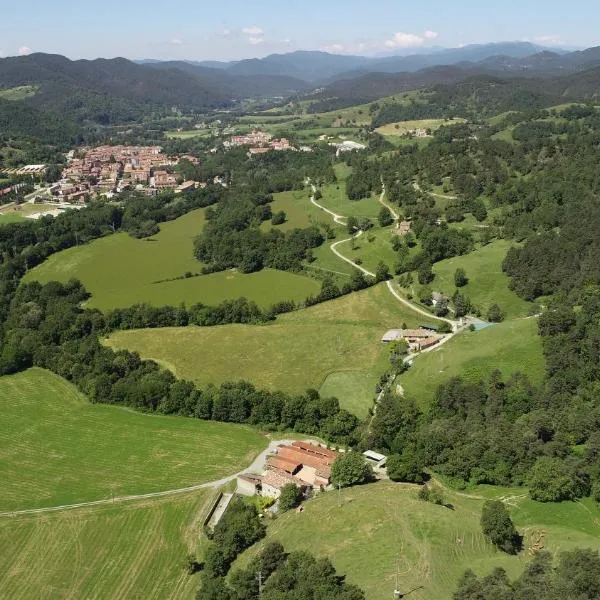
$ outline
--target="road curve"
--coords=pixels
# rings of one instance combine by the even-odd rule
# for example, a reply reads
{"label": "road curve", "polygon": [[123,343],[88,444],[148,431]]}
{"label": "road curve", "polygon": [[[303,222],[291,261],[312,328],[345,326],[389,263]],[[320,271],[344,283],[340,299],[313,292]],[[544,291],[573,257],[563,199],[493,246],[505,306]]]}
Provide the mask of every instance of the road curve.
{"label": "road curve", "polygon": [[323,211],[327,213],[333,217],[335,223],[342,225],[346,225],[346,217],[338,214],[328,209],[322,205],[317,202],[315,197],[317,189],[316,186],[311,184],[313,194],[310,199],[311,203]]}
{"label": "road curve", "polygon": [[376,275],[356,263],[342,254],[337,250],[337,246],[344,243],[351,241],[353,239],[358,239],[363,233],[362,229],[358,233],[351,237],[333,243],[330,247],[333,253],[342,260],[346,262],[366,275],[374,278]]}
{"label": "road curve", "polygon": [[267,448],[261,452],[251,464],[247,468],[240,472],[221,479],[183,488],[174,489],[138,495],[130,495],[73,504],[63,505],[33,509],[6,511],[0,513],[0,517],[10,517],[48,513],[88,507],[92,507],[124,502],[156,498],[169,496],[206,489],[212,489],[221,487],[229,483],[242,473],[262,471],[267,456],[275,452],[276,447],[281,444],[289,444],[294,440],[277,440],[270,442]]}

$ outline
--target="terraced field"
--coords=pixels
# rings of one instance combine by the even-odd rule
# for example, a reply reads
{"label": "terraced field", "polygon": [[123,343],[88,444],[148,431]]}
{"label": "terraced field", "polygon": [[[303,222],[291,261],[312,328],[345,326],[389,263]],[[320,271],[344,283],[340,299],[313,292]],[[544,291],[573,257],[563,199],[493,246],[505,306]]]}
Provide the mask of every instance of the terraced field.
{"label": "terraced field", "polygon": [[84,502],[131,494],[142,494],[189,486],[218,479],[242,470],[266,445],[266,440],[256,431],[248,427],[176,417],[151,416],[108,405],[91,404],[67,381],[41,369],[32,369],[16,375],[0,377],[0,410],[3,416],[3,425],[0,431],[0,512]]}

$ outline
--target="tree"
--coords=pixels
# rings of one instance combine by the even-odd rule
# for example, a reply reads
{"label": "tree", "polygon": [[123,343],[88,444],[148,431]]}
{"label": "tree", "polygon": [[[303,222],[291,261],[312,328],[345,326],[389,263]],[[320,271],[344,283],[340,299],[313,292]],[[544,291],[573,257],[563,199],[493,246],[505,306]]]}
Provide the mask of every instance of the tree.
{"label": "tree", "polygon": [[278,506],[280,512],[286,512],[296,507],[300,504],[302,497],[302,492],[300,488],[293,483],[288,483],[282,488]]}
{"label": "tree", "polygon": [[381,227],[387,227],[393,223],[393,217],[391,211],[385,206],[383,206],[380,211],[378,216],[378,220]]}
{"label": "tree", "polygon": [[449,312],[448,305],[448,300],[444,298],[444,299],[439,300],[436,304],[434,310],[435,315],[439,317],[445,317],[448,313]]}
{"label": "tree", "polygon": [[283,211],[277,211],[279,212],[273,214],[271,221],[272,225],[280,225],[286,222],[286,213]]}
{"label": "tree", "polygon": [[444,334],[451,333],[452,331],[452,327],[450,323],[446,321],[441,321],[438,327],[438,333]]}
{"label": "tree", "polygon": [[465,271],[463,268],[457,268],[455,272],[454,277],[455,286],[458,288],[465,286],[469,281]]}
{"label": "tree", "polygon": [[418,295],[419,301],[423,304],[430,305],[432,302],[432,291],[431,287],[427,285],[423,285],[423,286],[419,288]]}
{"label": "tree", "polygon": [[544,456],[539,458],[529,472],[529,492],[532,499],[542,502],[559,502],[565,500],[574,500],[580,497],[587,496],[590,492],[590,484],[585,474],[575,467],[558,458]]}
{"label": "tree", "polygon": [[348,233],[352,234],[357,233],[355,232],[359,230],[359,225],[357,217],[353,216],[349,216],[347,220],[347,229]]}
{"label": "tree", "polygon": [[395,454],[388,457],[387,464],[387,474],[392,481],[397,481],[422,484],[425,480],[424,473],[424,465],[414,452],[407,448],[402,454]]}
{"label": "tree", "polygon": [[423,262],[420,266],[418,270],[418,280],[420,284],[424,285],[432,282],[435,276],[432,270],[432,266],[430,262]]}
{"label": "tree", "polygon": [[489,538],[492,543],[500,549],[509,554],[517,554],[521,548],[522,540],[516,530],[504,503],[498,500],[485,501],[482,511],[481,522],[482,530],[485,536]]}
{"label": "tree", "polygon": [[500,308],[498,304],[494,303],[490,307],[487,314],[487,321],[492,322],[498,323],[504,320],[504,314]]}
{"label": "tree", "polygon": [[380,282],[388,280],[390,277],[390,271],[388,266],[382,261],[380,261],[377,266],[376,271],[376,281]]}
{"label": "tree", "polygon": [[365,458],[360,452],[346,452],[337,457],[332,466],[331,483],[336,486],[346,487],[363,484],[371,481],[374,477],[371,466],[367,463]]}
{"label": "tree", "polygon": [[459,318],[467,315],[470,309],[470,301],[464,296],[458,293],[454,297],[454,301],[455,317]]}

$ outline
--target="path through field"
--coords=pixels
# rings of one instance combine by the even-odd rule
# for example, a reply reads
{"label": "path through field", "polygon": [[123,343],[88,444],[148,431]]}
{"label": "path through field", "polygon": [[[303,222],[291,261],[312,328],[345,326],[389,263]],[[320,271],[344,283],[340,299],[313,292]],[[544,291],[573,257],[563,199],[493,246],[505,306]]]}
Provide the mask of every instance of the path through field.
{"label": "path through field", "polygon": [[73,509],[85,507],[89,507],[113,504],[120,502],[125,502],[155,498],[170,496],[211,488],[219,488],[235,480],[238,475],[248,472],[258,472],[262,471],[267,455],[274,453],[278,445],[285,444],[289,444],[294,440],[277,440],[270,442],[268,447],[256,457],[256,458],[247,468],[240,472],[221,479],[183,488],[174,489],[138,495],[129,495],[87,502],[34,509],[20,510],[0,512],[0,517],[11,517],[23,515],[32,515]]}

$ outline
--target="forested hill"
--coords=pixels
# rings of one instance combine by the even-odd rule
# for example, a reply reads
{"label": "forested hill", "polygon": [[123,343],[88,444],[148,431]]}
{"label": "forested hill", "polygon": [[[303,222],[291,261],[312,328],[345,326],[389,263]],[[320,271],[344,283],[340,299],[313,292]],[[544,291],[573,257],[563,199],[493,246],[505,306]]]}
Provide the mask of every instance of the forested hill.
{"label": "forested hill", "polygon": [[137,64],[122,58],[72,61],[62,56],[38,53],[27,56],[0,59],[0,90],[29,85],[37,87],[37,93],[20,101],[30,106],[57,111],[76,121],[88,120],[102,124],[109,124],[134,120],[153,111],[168,110],[174,107],[189,111],[202,111],[229,107],[240,98],[270,94],[290,94],[307,85],[287,77],[265,77],[258,81],[235,77],[215,69],[194,67],[185,71],[180,68],[183,63],[169,63],[159,69],[154,66]]}

